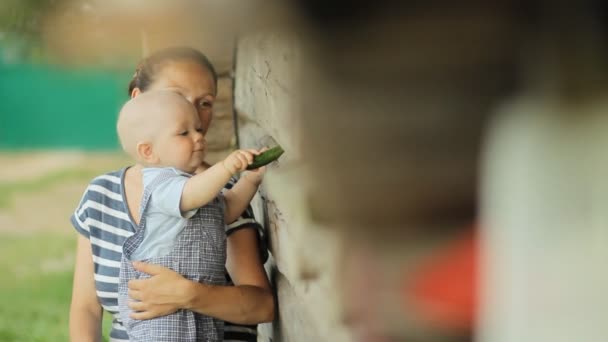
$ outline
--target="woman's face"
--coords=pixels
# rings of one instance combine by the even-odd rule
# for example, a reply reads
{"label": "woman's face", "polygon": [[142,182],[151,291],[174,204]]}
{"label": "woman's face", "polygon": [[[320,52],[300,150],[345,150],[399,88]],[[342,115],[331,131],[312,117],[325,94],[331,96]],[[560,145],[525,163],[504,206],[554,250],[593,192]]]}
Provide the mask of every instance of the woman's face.
{"label": "woman's face", "polygon": [[213,105],[216,98],[216,86],[212,74],[204,67],[193,61],[170,61],[163,64],[155,76],[153,82],[148,89],[151,90],[168,90],[177,92],[183,96],[194,105],[199,115],[202,124],[203,134],[206,134],[212,119]]}

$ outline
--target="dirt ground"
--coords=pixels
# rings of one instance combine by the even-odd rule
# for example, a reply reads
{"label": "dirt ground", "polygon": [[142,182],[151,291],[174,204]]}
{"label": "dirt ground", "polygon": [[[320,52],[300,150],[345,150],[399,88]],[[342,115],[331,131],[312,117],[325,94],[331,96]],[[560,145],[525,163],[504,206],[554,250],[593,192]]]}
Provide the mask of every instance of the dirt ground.
{"label": "dirt ground", "polygon": [[[0,225],[0,233],[7,232],[22,234],[29,234],[42,231],[48,231],[72,234],[74,231],[69,221],[70,216],[80,200],[82,194],[88,183],[94,176],[132,164],[130,158],[119,152],[112,153],[69,151],[49,151],[45,152],[22,152],[0,153],[0,201]],[[207,161],[212,163],[227,155],[227,150],[218,152],[209,152]]]}
{"label": "dirt ground", "polygon": [[117,169],[129,164],[129,158],[119,153],[62,152],[36,152],[0,153],[0,191],[4,192],[0,196],[5,196],[5,205],[0,206],[0,232],[9,232],[26,234],[42,231],[64,232],[68,235],[74,232],[69,222],[69,218],[89,181],[94,175]]}

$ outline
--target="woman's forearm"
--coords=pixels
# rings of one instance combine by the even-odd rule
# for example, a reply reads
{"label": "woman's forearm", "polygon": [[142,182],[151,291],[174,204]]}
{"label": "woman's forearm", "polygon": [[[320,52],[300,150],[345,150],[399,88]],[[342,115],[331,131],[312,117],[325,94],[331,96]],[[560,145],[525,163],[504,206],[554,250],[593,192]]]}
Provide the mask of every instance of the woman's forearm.
{"label": "woman's forearm", "polygon": [[72,305],[70,312],[69,330],[70,336],[70,341],[94,342],[101,341],[102,333],[101,334],[102,326],[102,312],[101,308],[95,312],[82,308],[75,307]]}
{"label": "woman's forearm", "polygon": [[189,299],[186,305],[186,309],[234,323],[241,324],[254,324],[273,321],[274,317],[274,299],[271,290],[251,285],[229,286],[215,286],[192,282],[189,288]]}
{"label": "woman's forearm", "polygon": [[77,342],[101,341],[101,331],[103,310],[97,299],[94,278],[94,269],[91,245],[89,240],[83,236],[79,236],[77,241],[76,258],[70,311],[69,324],[70,340]]}
{"label": "woman's forearm", "polygon": [[273,321],[275,313],[275,303],[273,293],[260,259],[257,241],[257,231],[253,229],[241,229],[228,236],[227,261],[226,266],[232,279],[236,286],[214,286],[191,281],[174,271],[159,265],[140,262],[133,262],[134,268],[140,272],[151,274],[151,278],[129,280],[129,296],[134,300],[129,305],[134,312],[131,318],[143,320],[163,316],[181,309],[191,310],[223,320],[241,324],[252,324]]}

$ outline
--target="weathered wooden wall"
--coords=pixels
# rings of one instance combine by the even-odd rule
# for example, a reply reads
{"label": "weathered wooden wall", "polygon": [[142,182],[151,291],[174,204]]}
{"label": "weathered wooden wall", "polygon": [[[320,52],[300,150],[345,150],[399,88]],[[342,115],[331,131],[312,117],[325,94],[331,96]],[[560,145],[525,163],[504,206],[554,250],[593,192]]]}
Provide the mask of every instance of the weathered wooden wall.
{"label": "weathered wooden wall", "polygon": [[342,247],[336,233],[322,228],[311,219],[307,198],[309,182],[301,156],[306,144],[300,137],[302,122],[306,117],[301,112],[298,86],[301,79],[302,46],[295,36],[269,33],[244,36],[238,43],[236,74],[235,104],[238,114],[238,128],[240,145],[244,147],[262,147],[278,143],[285,149],[285,153],[278,163],[270,166],[261,192],[263,198],[256,198],[254,205],[258,217],[264,218],[273,258],[267,265],[276,289],[279,306],[278,319],[271,325],[263,325],[260,329],[260,341],[348,341],[342,322],[337,266]]}

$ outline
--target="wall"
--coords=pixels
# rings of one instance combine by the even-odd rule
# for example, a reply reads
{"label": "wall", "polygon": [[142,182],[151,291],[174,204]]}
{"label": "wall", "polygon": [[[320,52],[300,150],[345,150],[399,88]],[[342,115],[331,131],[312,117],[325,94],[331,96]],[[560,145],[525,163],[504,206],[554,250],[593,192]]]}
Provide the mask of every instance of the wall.
{"label": "wall", "polygon": [[266,265],[275,286],[279,307],[278,317],[275,323],[260,325],[259,341],[349,341],[349,334],[341,322],[338,262],[341,254],[341,240],[334,232],[314,222],[306,205],[307,189],[307,179],[301,155],[305,145],[300,140],[301,118],[298,91],[302,54],[300,41],[288,34],[252,34],[244,37],[238,42],[237,51],[235,103],[238,114],[238,132],[241,147],[252,147],[271,146],[276,142],[284,148],[285,153],[278,163],[270,166],[259,196],[253,201],[257,217],[264,218],[273,258]]}

